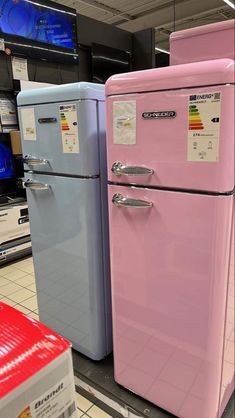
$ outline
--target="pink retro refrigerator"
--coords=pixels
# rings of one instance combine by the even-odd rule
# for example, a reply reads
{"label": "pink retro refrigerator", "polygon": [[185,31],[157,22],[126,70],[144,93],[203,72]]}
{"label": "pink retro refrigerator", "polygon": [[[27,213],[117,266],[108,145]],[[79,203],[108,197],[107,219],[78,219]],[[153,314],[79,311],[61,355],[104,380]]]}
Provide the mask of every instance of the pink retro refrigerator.
{"label": "pink retro refrigerator", "polygon": [[233,19],[223,21],[184,30],[173,32],[170,36],[170,65],[176,65],[186,63],[202,61],[223,58],[235,59],[235,20]]}
{"label": "pink retro refrigerator", "polygon": [[233,259],[234,153],[234,61],[227,59],[194,63],[113,76],[106,84],[108,133],[108,150],[109,208],[114,346],[115,379],[121,385],[181,418],[217,418],[221,416],[234,387],[233,319],[234,315],[233,293],[234,263]]}

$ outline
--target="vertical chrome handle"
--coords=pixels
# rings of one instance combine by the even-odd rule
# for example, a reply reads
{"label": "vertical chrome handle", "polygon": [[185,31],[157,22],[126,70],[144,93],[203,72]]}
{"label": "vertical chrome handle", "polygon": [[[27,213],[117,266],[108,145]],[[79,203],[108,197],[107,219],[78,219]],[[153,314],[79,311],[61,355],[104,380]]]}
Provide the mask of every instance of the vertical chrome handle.
{"label": "vertical chrome handle", "polygon": [[135,208],[150,208],[154,205],[153,204],[152,202],[148,202],[140,199],[134,199],[125,197],[122,195],[118,193],[113,195],[112,202],[115,206],[121,206]]}
{"label": "vertical chrome handle", "polygon": [[120,162],[115,162],[112,167],[112,172],[116,175],[122,175],[137,176],[141,176],[152,175],[154,172],[154,170],[146,167],[140,166],[126,166],[124,165]]}
{"label": "vertical chrome handle", "polygon": [[45,159],[35,158],[31,156],[26,155],[23,159],[23,162],[29,166],[40,165],[45,165],[49,164],[49,161]]}
{"label": "vertical chrome handle", "polygon": [[32,190],[49,190],[50,186],[47,184],[42,183],[38,182],[35,182],[31,180],[26,180],[24,184],[26,188],[28,188]]}

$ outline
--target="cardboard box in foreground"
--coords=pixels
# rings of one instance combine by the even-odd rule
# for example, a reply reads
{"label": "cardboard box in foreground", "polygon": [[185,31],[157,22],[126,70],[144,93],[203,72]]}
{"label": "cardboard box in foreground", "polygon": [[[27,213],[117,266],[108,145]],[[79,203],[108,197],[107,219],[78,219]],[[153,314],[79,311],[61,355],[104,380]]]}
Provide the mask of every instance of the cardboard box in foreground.
{"label": "cardboard box in foreground", "polygon": [[0,417],[9,418],[73,418],[77,417],[75,398],[75,391],[71,351],[71,344],[66,340],[39,322],[26,316],[17,310],[5,304],[0,302]]}

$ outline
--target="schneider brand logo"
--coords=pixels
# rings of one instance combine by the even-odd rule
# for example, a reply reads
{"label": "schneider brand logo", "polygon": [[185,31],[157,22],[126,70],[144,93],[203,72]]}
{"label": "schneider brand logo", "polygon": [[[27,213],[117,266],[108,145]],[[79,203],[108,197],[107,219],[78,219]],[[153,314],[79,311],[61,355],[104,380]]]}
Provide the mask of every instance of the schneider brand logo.
{"label": "schneider brand logo", "polygon": [[153,118],[157,119],[162,118],[174,118],[176,116],[176,112],[174,111],[157,111],[155,112],[146,112],[142,113],[142,117],[145,119],[149,119]]}
{"label": "schneider brand logo", "polygon": [[60,392],[63,388],[64,384],[62,383],[60,384],[59,384],[57,388],[52,391],[47,395],[44,397],[40,399],[36,402],[34,407],[35,409],[35,410],[41,406],[46,402],[52,398]]}

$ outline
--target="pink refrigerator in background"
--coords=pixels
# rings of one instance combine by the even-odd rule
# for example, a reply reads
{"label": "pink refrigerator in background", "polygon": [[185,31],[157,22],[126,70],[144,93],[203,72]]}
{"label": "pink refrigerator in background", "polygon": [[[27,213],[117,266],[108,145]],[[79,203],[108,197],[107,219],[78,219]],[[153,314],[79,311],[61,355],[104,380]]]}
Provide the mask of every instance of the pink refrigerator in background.
{"label": "pink refrigerator in background", "polygon": [[211,24],[174,32],[170,36],[170,65],[175,65],[194,62],[223,58],[235,59],[235,20],[231,19]]}
{"label": "pink refrigerator in background", "polygon": [[234,195],[234,63],[230,58],[220,60],[181,65],[113,76],[106,83],[108,136],[107,149],[108,154],[109,208],[115,373],[115,380],[128,389],[181,418],[219,418],[234,388],[233,320],[234,316],[233,297],[233,246],[232,242]]}

